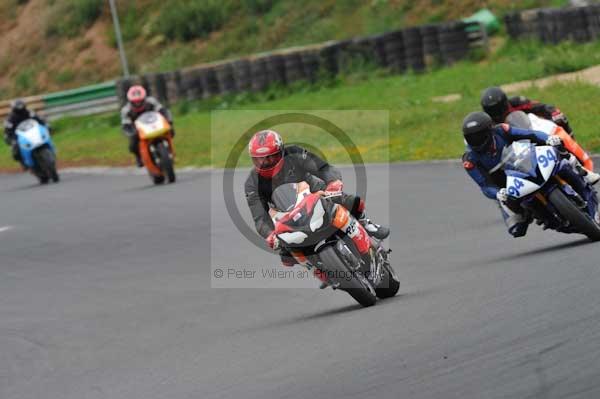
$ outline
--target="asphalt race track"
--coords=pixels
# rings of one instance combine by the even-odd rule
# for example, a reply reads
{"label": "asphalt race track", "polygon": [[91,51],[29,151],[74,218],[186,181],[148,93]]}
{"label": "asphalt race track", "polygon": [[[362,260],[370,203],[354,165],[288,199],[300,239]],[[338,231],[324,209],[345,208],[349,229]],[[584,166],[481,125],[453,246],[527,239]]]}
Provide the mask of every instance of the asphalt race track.
{"label": "asphalt race track", "polygon": [[186,172],[173,186],[153,187],[146,176],[126,174],[95,175],[65,173],[61,184],[39,187],[29,175],[0,175],[0,399],[58,398],[62,399],[131,398],[238,398],[242,399],[303,398],[599,398],[600,390],[600,244],[589,243],[584,237],[545,232],[533,225],[527,238],[515,240],[508,237],[495,204],[483,198],[457,163],[421,164],[391,165],[391,179],[384,178],[387,166],[369,166],[368,208],[373,219],[380,222],[391,208],[393,262],[402,279],[401,294],[367,309],[359,308],[347,294],[330,290],[210,288],[214,265],[278,265],[276,257],[252,247],[233,227],[219,195],[219,173],[206,171]]}

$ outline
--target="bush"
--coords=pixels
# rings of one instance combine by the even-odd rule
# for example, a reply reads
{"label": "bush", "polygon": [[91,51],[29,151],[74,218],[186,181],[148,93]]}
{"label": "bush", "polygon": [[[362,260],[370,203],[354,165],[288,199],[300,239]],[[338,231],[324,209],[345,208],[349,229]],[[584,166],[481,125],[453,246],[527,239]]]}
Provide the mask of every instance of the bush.
{"label": "bush", "polygon": [[250,12],[254,14],[263,14],[271,10],[276,1],[277,0],[243,0],[243,4],[246,9]]}
{"label": "bush", "polygon": [[104,0],[79,0],[75,1],[71,1],[58,4],[54,10],[50,14],[46,32],[46,36],[57,36],[74,37],[84,28],[91,26],[101,14],[104,3]]}
{"label": "bush", "polygon": [[197,38],[203,37],[223,26],[230,12],[229,4],[225,2],[217,0],[204,0],[200,1],[186,0],[175,0],[170,2],[162,8],[160,15],[157,19],[154,26],[154,31],[163,35],[169,39],[187,41]]}
{"label": "bush", "polygon": [[[129,42],[139,37],[142,31],[143,24],[140,19],[134,6],[130,2],[125,10],[118,10],[122,38],[124,42]],[[111,28],[106,31],[108,44],[112,47],[117,48],[117,43],[114,28],[111,23]]]}
{"label": "bush", "polygon": [[35,71],[29,67],[27,68],[23,68],[17,75],[15,79],[15,86],[18,91],[22,92],[26,92],[30,91],[35,90],[37,84],[35,75]]}

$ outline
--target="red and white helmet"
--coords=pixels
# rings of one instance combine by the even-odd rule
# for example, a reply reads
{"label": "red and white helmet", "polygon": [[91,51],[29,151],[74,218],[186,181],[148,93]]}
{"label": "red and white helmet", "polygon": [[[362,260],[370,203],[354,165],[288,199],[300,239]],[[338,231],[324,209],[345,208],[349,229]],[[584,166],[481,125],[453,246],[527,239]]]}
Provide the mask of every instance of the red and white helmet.
{"label": "red and white helmet", "polygon": [[143,110],[146,97],[147,96],[146,91],[143,86],[139,85],[135,85],[130,87],[127,93],[127,98],[132,107],[135,112],[140,112]]}
{"label": "red and white helmet", "polygon": [[282,138],[277,132],[270,130],[263,130],[254,134],[250,141],[248,146],[249,154],[252,159],[255,168],[261,177],[272,179],[282,169],[284,162],[283,154],[284,146]]}

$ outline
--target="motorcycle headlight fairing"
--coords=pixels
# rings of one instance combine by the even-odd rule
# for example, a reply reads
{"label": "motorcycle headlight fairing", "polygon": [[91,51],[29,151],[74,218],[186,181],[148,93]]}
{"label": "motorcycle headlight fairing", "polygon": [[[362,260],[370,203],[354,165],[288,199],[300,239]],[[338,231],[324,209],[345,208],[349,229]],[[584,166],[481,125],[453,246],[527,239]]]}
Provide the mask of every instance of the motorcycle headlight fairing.
{"label": "motorcycle headlight fairing", "polygon": [[315,205],[313,209],[313,214],[311,218],[310,225],[310,229],[314,232],[318,229],[323,225],[323,219],[325,212],[321,200],[318,200]]}
{"label": "motorcycle headlight fairing", "polygon": [[278,235],[279,238],[288,244],[301,244],[308,236],[308,235],[302,232],[298,231],[293,231],[295,232],[289,232],[283,233]]}

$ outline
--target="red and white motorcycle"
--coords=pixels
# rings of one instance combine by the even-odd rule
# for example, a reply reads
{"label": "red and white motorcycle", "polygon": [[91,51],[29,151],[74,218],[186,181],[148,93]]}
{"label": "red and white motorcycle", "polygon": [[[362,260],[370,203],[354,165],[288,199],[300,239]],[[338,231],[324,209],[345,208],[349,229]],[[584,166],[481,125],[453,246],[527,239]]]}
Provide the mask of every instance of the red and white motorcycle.
{"label": "red and white motorcycle", "polygon": [[[398,292],[400,285],[399,279],[389,262],[389,250],[383,247],[381,241],[368,236],[365,231],[347,209],[331,200],[338,194],[327,195],[323,192],[311,193],[309,186],[306,182],[284,184],[276,188],[271,197],[273,208],[270,213],[275,225],[275,232],[282,247],[286,248],[299,263],[309,269],[317,269],[324,280],[334,289],[339,289],[347,292],[362,306],[373,306],[378,298],[392,297]],[[356,242],[368,248],[368,256],[360,255]]]}

